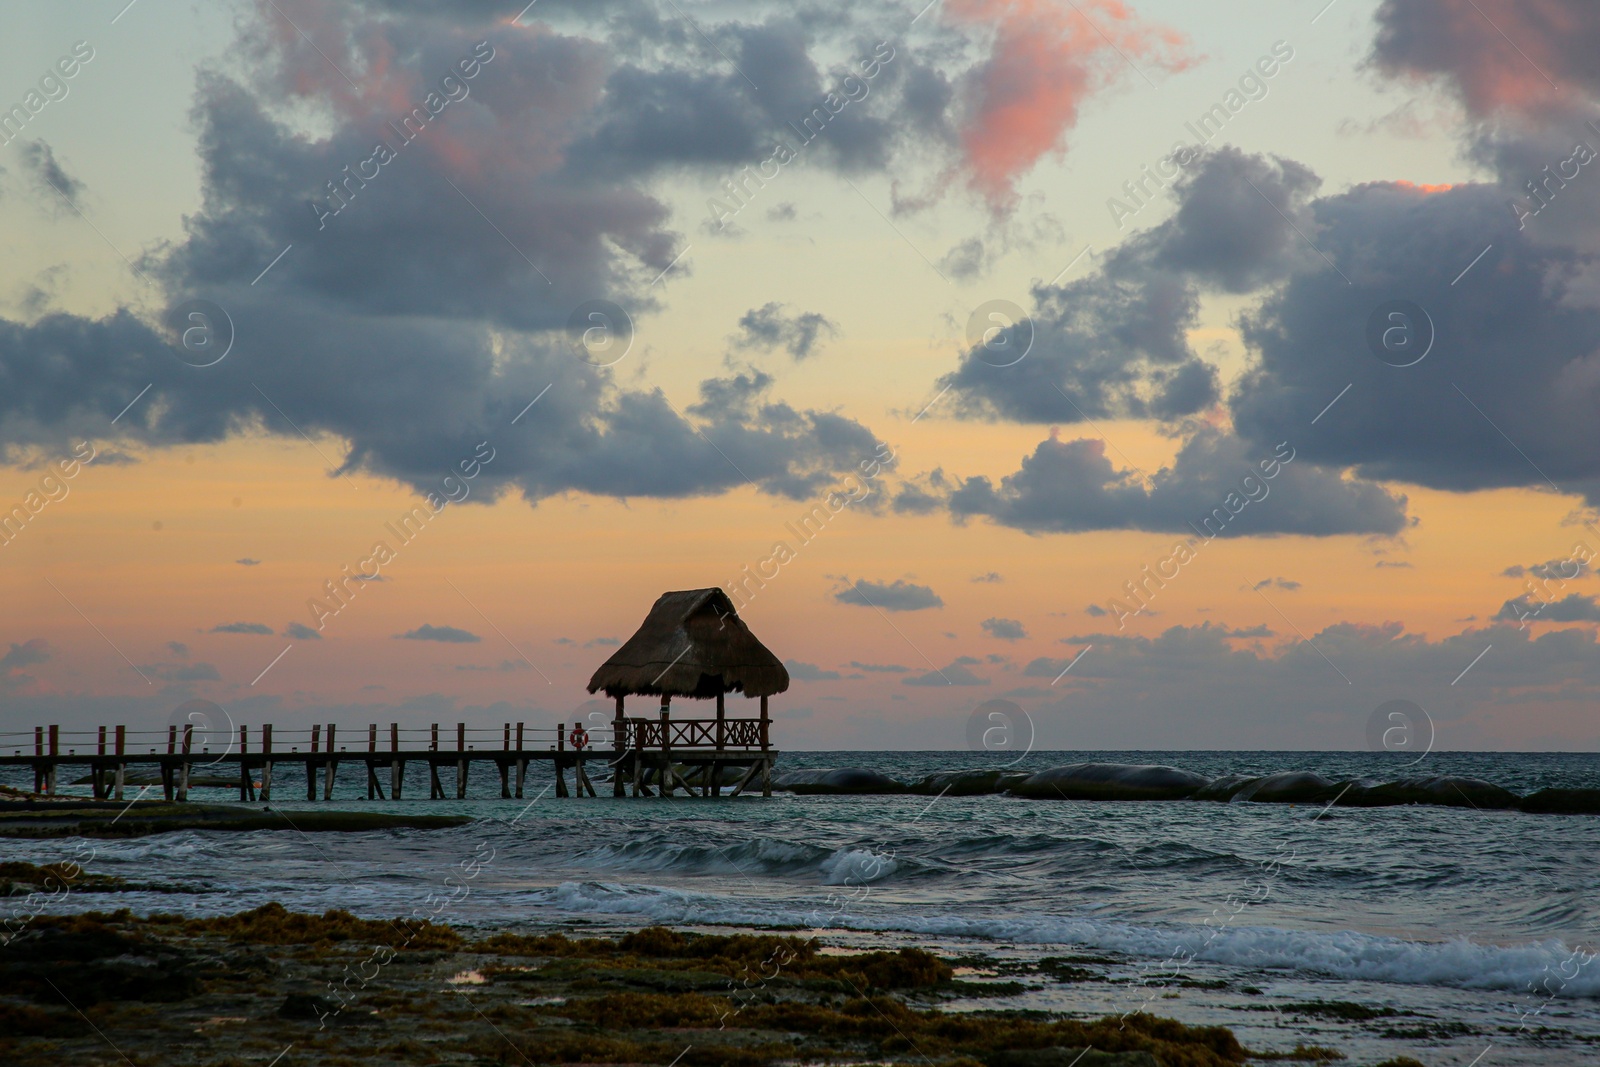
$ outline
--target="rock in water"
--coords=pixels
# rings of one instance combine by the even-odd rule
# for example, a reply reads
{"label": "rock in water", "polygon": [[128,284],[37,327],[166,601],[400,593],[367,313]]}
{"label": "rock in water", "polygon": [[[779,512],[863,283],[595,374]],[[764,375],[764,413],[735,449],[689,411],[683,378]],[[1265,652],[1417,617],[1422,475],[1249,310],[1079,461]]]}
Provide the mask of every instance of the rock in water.
{"label": "rock in water", "polygon": [[1204,776],[1169,766],[1083,763],[1053,768],[1036,773],[1011,788],[1014,795],[1037,799],[1129,800],[1170,800],[1190,797],[1210,782]]}
{"label": "rock in water", "polygon": [[1213,780],[1192,795],[1190,799],[1200,801],[1230,802],[1240,790],[1257,779],[1253,776],[1238,774],[1230,774]]}
{"label": "rock in water", "polygon": [[1030,777],[1030,773],[1004,770],[968,771],[943,772],[929,775],[908,787],[908,791],[925,795],[966,796],[995,794],[1005,792]]}
{"label": "rock in water", "polygon": [[1518,806],[1522,811],[1529,812],[1565,814],[1600,814],[1600,789],[1590,788],[1547,788],[1535,792],[1521,799]]}
{"label": "rock in water", "polygon": [[907,792],[905,784],[879,772],[864,768],[815,768],[782,772],[773,776],[773,788],[800,794],[890,794]]}
{"label": "rock in water", "polygon": [[1362,807],[1419,804],[1490,809],[1507,809],[1517,806],[1519,799],[1516,794],[1486,781],[1472,778],[1448,776],[1434,776],[1379,783],[1359,783],[1339,800],[1340,805]]}
{"label": "rock in water", "polygon": [[1246,784],[1234,795],[1233,800],[1269,803],[1329,803],[1339,796],[1343,786],[1313,772],[1280,772],[1256,779]]}

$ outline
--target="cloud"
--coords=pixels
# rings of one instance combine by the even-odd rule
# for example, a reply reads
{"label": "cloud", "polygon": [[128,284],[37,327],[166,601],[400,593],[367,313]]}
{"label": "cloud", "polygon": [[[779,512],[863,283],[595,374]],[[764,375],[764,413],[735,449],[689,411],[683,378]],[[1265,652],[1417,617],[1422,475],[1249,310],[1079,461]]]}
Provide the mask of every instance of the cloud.
{"label": "cloud", "polygon": [[583,648],[606,647],[616,647],[621,645],[620,640],[614,637],[597,637],[585,642]]}
{"label": "cloud", "polygon": [[843,676],[836,671],[821,668],[816,665],[792,659],[783,661],[792,678],[799,680],[806,681],[837,680]]}
{"label": "cloud", "polygon": [[1415,566],[1411,562],[1405,561],[1394,561],[1380,560],[1374,563],[1374,567],[1380,569],[1384,568],[1411,569]]}
{"label": "cloud", "polygon": [[140,666],[141,671],[160,680],[172,683],[184,683],[202,681],[220,681],[221,677],[216,667],[209,663],[202,662],[191,664],[157,664]]}
{"label": "cloud", "polygon": [[[566,491],[671,498],[718,494],[754,482],[762,491],[798,499],[855,467],[875,439],[863,424],[831,412],[796,409],[747,380],[709,378],[693,405],[574,358],[566,321],[586,300],[612,300],[641,327],[658,310],[661,290],[650,283],[685,250],[683,237],[669,228],[670,209],[642,180],[673,161],[673,131],[650,125],[647,103],[667,108],[695,125],[700,142],[719,136],[721,116],[757,105],[745,124],[765,141],[775,125],[760,110],[826,95],[798,25],[735,26],[741,56],[761,61],[770,98],[756,100],[736,74],[677,73],[717,81],[724,112],[703,112],[673,95],[671,71],[639,69],[607,42],[536,23],[512,25],[486,9],[443,21],[431,14],[355,4],[337,13],[285,2],[331,59],[365,73],[355,90],[267,8],[244,17],[248,45],[226,72],[201,72],[194,103],[203,189],[181,239],[142,258],[156,310],[200,296],[224,308],[234,335],[281,356],[267,365],[247,364],[239,352],[199,374],[175,358],[158,313],[123,306],[98,317],[59,312],[0,323],[0,394],[0,446],[59,443],[115,417],[147,385],[150,394],[117,425],[131,441],[157,448],[251,433],[330,435],[345,443],[339,464],[443,495],[439,479],[485,440],[495,449],[467,499],[482,502],[520,491],[531,503]],[[420,137],[407,142],[388,124],[424,98],[447,70],[489,36],[494,55]],[[811,160],[880,162],[893,126],[868,130],[868,111],[838,116]],[[752,158],[752,141],[700,156],[698,163]],[[309,209],[307,198],[337,178],[346,194]],[[508,435],[504,427],[548,386],[537,410]],[[287,116],[316,110],[315,133]],[[372,163],[377,135],[395,157]],[[610,137],[625,127],[651,143]],[[251,284],[292,243],[293,247],[258,284]]]}
{"label": "cloud", "polygon": [[1004,581],[1003,577],[997,572],[991,571],[984,574],[973,577],[971,581],[975,583],[1000,583]]}
{"label": "cloud", "polygon": [[239,565],[250,567],[260,565],[261,561],[253,558],[242,558],[235,561]]}
{"label": "cloud", "polygon": [[1145,69],[1181,69],[1187,64],[1181,50],[1183,38],[1173,30],[1140,24],[1125,5],[1115,0],[1084,0],[1070,9],[1040,0],[950,0],[940,10],[945,20],[993,29],[993,47],[986,59],[965,76],[963,89],[970,103],[959,133],[966,181],[998,212],[1015,202],[1014,184],[1044,157],[1064,151],[1066,134],[1076,125],[1079,109],[1090,96],[1126,76],[1131,56]]}
{"label": "cloud", "polygon": [[1561,622],[1600,621],[1600,605],[1594,596],[1574,593],[1557,600],[1545,601],[1526,595],[1505,601],[1499,611],[1492,617],[1492,621],[1519,622],[1525,618],[1529,621]]}
{"label": "cloud", "polygon": [[526,661],[518,660],[503,660],[496,666],[468,664],[454,666],[454,670],[458,671],[481,672],[497,672],[506,673],[532,669]]}
{"label": "cloud", "polygon": [[[45,142],[36,140],[25,144],[20,151],[24,169],[38,181],[51,188],[74,207],[80,207],[79,200],[86,187],[84,183],[70,176],[56,159],[50,146]],[[47,202],[54,207],[59,204],[59,199],[52,195]]]}
{"label": "cloud", "polygon": [[911,669],[904,666],[893,664],[871,664],[858,661],[850,661],[849,666],[865,672],[876,673],[909,673]]}
{"label": "cloud", "polygon": [[1028,636],[1024,627],[1020,621],[1004,618],[992,617],[982,621],[981,628],[992,637],[1003,640],[1012,641],[1024,639]]}
{"label": "cloud", "polygon": [[1292,161],[1251,156],[1232,148],[1208,150],[1175,179],[1176,211],[1162,223],[1127,238],[1106,256],[1099,270],[1059,286],[1036,285],[1030,314],[1003,332],[1013,351],[1027,352],[1021,360],[995,358],[981,342],[964,353],[959,369],[939,380],[958,397],[957,413],[970,417],[1041,423],[1072,423],[1101,417],[1174,419],[1205,410],[1221,399],[1218,372],[1190,347],[1189,332],[1197,326],[1201,297],[1206,292],[1243,293],[1278,277],[1310,255],[1294,228],[1310,226],[1308,203],[1320,180],[1309,169]]}
{"label": "cloud", "polygon": [[46,662],[52,657],[52,649],[48,642],[41,638],[34,638],[22,643],[11,643],[9,651],[5,655],[0,657],[0,673]]}
{"label": "cloud", "polygon": [[180,658],[187,658],[189,654],[189,649],[187,645],[181,642],[173,641],[169,641],[166,646],[174,655]]}
{"label": "cloud", "polygon": [[956,659],[942,668],[923,674],[909,675],[901,679],[901,684],[909,686],[986,686],[990,684],[989,680],[974,673],[969,667],[981,663],[977,658],[963,656]]}
{"label": "cloud", "polygon": [[1097,617],[1109,614],[1106,610],[1098,605],[1091,603],[1083,610],[1086,614]]}
{"label": "cloud", "polygon": [[1532,113],[1568,99],[1573,88],[1600,96],[1600,76],[1593,59],[1600,51],[1600,9],[1583,0],[1386,0],[1375,14],[1378,30],[1372,53],[1379,68],[1392,75],[1441,78],[1476,116],[1497,112]]}
{"label": "cloud", "polygon": [[217,633],[263,635],[272,635],[274,631],[270,627],[260,623],[244,622],[235,622],[228,624],[220,624],[212,628],[210,632]]}
{"label": "cloud", "polygon": [[1252,584],[1251,589],[1256,592],[1265,589],[1276,588],[1288,591],[1295,591],[1303,587],[1301,582],[1278,577],[1263,579]]}
{"label": "cloud", "polygon": [[317,630],[298,622],[290,622],[281,636],[301,640],[322,640],[322,634]]}
{"label": "cloud", "polygon": [[778,302],[769,302],[760,308],[747,311],[738,321],[740,332],[734,342],[740,348],[756,348],[767,352],[782,346],[797,361],[813,354],[821,337],[838,337],[838,325],[817,312],[802,312],[786,315],[783,310],[784,306]]}
{"label": "cloud", "polygon": [[[1406,498],[1373,483],[1351,479],[1294,458],[1293,451],[1261,450],[1217,430],[1201,429],[1184,443],[1172,465],[1155,472],[1148,488],[1128,470],[1114,470],[1102,439],[1046,440],[996,487],[987,476],[970,476],[944,493],[944,502],[956,520],[982,515],[1000,524],[1038,533],[1117,529],[1141,529],[1210,537],[1273,534],[1331,535],[1357,533],[1393,535],[1406,527]],[[1263,478],[1265,470],[1276,470],[1274,478]]]}
{"label": "cloud", "polygon": [[[1590,667],[1600,649],[1594,628],[1554,629],[1535,637],[1513,625],[1493,625],[1434,640],[1407,631],[1401,623],[1338,622],[1311,634],[1309,643],[1294,634],[1277,646],[1236,645],[1228,629],[1212,625],[1174,626],[1151,638],[1097,632],[1072,639],[1095,645],[1053,689],[1058,699],[1034,712],[1041,749],[1069,743],[1085,748],[1145,748],[1157,736],[1163,748],[1366,749],[1368,720],[1377,707],[1395,698],[1415,701],[1429,714],[1437,731],[1435,751],[1476,748],[1537,750],[1560,746],[1562,736],[1578,736],[1600,693]],[[1072,661],[1068,658],[1040,658],[1029,663],[1022,673],[1047,683]],[[1489,646],[1493,646],[1456,686],[1450,683]]]}
{"label": "cloud", "polygon": [[943,607],[943,600],[929,587],[912,583],[897,578],[892,583],[867,580],[856,580],[846,588],[835,593],[834,598],[838,603],[874,607],[889,611],[911,611]]}
{"label": "cloud", "polygon": [[395,639],[401,639],[450,643],[477,643],[481,641],[480,637],[465,630],[448,626],[434,626],[430,624],[425,624],[403,634],[395,635]]}

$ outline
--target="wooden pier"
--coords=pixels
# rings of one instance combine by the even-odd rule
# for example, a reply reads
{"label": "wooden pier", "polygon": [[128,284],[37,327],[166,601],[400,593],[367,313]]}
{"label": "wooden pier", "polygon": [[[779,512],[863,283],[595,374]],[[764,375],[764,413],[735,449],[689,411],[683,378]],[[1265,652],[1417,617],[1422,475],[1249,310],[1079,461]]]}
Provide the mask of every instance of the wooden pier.
{"label": "wooden pier", "polygon": [[166,800],[186,801],[196,773],[237,780],[240,801],[270,801],[276,775],[304,773],[307,801],[326,800],[334,799],[336,772],[341,763],[364,763],[367,800],[401,800],[407,762],[427,763],[431,799],[450,798],[440,772],[454,771],[454,799],[466,799],[469,773],[475,763],[490,762],[498,772],[502,799],[523,799],[529,764],[543,760],[553,764],[556,797],[598,796],[592,777],[609,776],[613,796],[673,796],[680,788],[688,796],[721,797],[727,767],[740,776],[727,796],[737,796],[759,785],[763,796],[771,796],[770,722],[764,697],[760,719],[726,719],[720,698],[716,719],[671,719],[664,700],[659,718],[626,718],[621,715],[589,733],[581,723],[534,729],[519,721],[488,729],[459,723],[442,734],[438,723],[425,730],[368,724],[364,734],[328,724],[297,730],[241,725],[223,735],[216,730],[174,725],[162,730],[130,730],[122,725],[87,731],[62,731],[57,725],[35,727],[32,732],[0,732],[0,766],[31,766],[34,793],[56,796],[61,768],[86,767],[95,799],[124,799],[130,769],[155,767]]}

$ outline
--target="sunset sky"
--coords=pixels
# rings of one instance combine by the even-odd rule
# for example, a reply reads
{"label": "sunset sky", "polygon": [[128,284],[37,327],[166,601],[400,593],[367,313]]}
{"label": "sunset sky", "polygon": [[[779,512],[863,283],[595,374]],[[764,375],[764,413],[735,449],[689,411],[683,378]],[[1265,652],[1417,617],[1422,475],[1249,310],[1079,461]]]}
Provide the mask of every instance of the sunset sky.
{"label": "sunset sky", "polygon": [[1011,700],[1029,715],[1039,748],[1366,748],[1373,710],[1398,698],[1426,711],[1439,749],[1592,749],[1597,733],[1600,521],[1600,8],[1585,0],[1140,0],[944,0],[931,3],[479,2],[74,0],[14,6],[0,43],[0,437],[0,731],[46,723],[160,726],[185,699],[215,700],[239,723],[551,723],[587,711],[587,679],[663,590],[722,585],[794,679],[773,705],[780,748],[959,748],[984,701]]}

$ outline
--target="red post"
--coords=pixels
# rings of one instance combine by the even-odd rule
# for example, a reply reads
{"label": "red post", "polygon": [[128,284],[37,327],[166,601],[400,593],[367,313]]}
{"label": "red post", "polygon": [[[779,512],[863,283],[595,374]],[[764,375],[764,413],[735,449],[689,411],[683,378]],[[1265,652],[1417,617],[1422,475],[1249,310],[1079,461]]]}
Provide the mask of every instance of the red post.
{"label": "red post", "polygon": [[52,724],[49,728],[49,754],[56,757],[59,753],[59,725]]}
{"label": "red post", "polygon": [[458,723],[457,728],[457,752],[466,752],[465,729],[464,723]]}
{"label": "red post", "polygon": [[523,751],[524,745],[524,724],[519,721],[516,725],[516,750],[519,752]]}
{"label": "red post", "polygon": [[115,729],[115,754],[120,757],[124,755],[125,747],[125,725],[118,725]]}
{"label": "red post", "polygon": [[399,748],[398,727],[397,723],[391,723],[390,731],[391,747],[392,751],[398,752]]}

